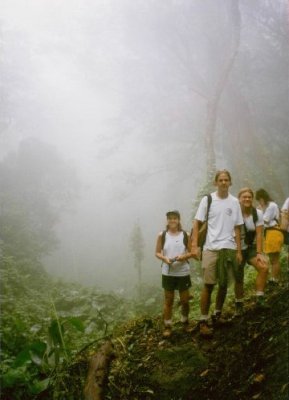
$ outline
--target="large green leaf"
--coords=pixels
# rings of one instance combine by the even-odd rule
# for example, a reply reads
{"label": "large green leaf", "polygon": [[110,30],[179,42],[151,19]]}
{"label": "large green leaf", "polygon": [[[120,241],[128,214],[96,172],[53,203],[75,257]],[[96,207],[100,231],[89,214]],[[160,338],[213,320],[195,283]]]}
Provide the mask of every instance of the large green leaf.
{"label": "large green leaf", "polygon": [[[20,367],[26,363],[32,361],[38,365],[40,365],[39,360],[42,360],[42,358],[46,350],[47,346],[45,342],[37,341],[38,342],[34,342],[21,351],[17,356],[13,364],[13,367],[16,368]],[[39,361],[35,362],[36,358]]]}
{"label": "large green leaf", "polygon": [[30,355],[29,348],[26,348],[26,349],[20,352],[17,356],[13,364],[13,367],[16,368],[23,366],[26,363],[31,361],[31,357]]}
{"label": "large green leaf", "polygon": [[[59,324],[57,320],[55,319],[53,320],[52,320],[48,330],[49,331],[49,335],[55,345],[59,345],[62,346],[62,341],[61,337],[64,333],[64,329],[63,324],[59,326]],[[60,331],[61,329],[61,333]]]}
{"label": "large green leaf", "polygon": [[21,367],[19,368],[12,368],[7,371],[2,377],[2,387],[5,388],[10,388],[16,386],[16,384],[22,383],[26,383],[27,379],[26,367]]}
{"label": "large green leaf", "polygon": [[68,319],[68,321],[72,326],[78,330],[78,331],[83,332],[85,331],[85,327],[81,319],[74,317],[72,317]]}
{"label": "large green leaf", "polygon": [[30,387],[30,392],[35,395],[40,393],[47,389],[49,385],[49,378],[45,378],[47,379],[36,381],[34,381],[32,385]]}

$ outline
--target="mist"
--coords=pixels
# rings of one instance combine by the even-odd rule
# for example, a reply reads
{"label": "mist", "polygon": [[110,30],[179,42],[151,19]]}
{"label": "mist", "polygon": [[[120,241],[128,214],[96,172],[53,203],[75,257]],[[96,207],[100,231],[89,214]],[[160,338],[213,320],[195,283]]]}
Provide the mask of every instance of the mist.
{"label": "mist", "polygon": [[[154,255],[156,236],[166,225],[165,213],[171,209],[180,209],[183,227],[190,231],[195,204],[214,169],[228,168],[233,173],[232,193],[236,195],[241,187],[249,185],[255,190],[264,185],[280,205],[289,194],[288,85],[288,6],[286,1],[239,0],[234,3],[228,0],[171,0],[166,2],[159,0],[72,0],[27,0],[2,0],[1,5],[1,77],[0,152],[1,168],[6,171],[13,166],[15,173],[5,175],[5,188],[1,188],[2,196],[15,185],[20,200],[32,203],[45,195],[54,211],[46,217],[58,242],[40,257],[46,270],[53,275],[91,285],[128,292],[137,284],[137,272],[134,267],[130,241],[135,224],[140,227],[144,241],[143,283],[160,286],[160,266]],[[37,197],[34,183],[41,166],[44,173],[38,177],[43,196]],[[27,192],[27,183],[22,187],[20,182],[29,182],[34,189]],[[23,153],[32,163],[21,163]],[[49,170],[49,179],[41,180]],[[30,171],[36,171],[33,179]],[[47,158],[36,155],[47,154]]]}

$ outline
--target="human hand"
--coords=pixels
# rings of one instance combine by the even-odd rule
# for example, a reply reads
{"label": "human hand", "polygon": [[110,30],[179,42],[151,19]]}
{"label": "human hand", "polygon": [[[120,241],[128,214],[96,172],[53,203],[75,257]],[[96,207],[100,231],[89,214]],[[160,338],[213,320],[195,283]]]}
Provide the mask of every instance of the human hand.
{"label": "human hand", "polygon": [[266,259],[264,255],[265,254],[259,253],[257,253],[256,257],[256,261],[259,265],[264,266],[266,266]]}
{"label": "human hand", "polygon": [[163,262],[169,265],[171,264],[171,260],[167,257],[164,257],[163,261],[165,261]]}
{"label": "human hand", "polygon": [[242,254],[242,252],[241,251],[237,251],[236,258],[238,265],[241,265],[243,259]]}
{"label": "human hand", "polygon": [[201,256],[201,251],[200,247],[193,245],[192,244],[191,250],[191,254],[190,252],[191,257],[197,260],[199,260]]}

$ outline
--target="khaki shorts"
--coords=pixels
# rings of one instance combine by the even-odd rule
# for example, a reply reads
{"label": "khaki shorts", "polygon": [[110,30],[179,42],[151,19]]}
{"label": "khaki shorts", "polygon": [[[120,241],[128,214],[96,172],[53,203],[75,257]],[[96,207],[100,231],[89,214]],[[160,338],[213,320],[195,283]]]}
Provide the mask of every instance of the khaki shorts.
{"label": "khaki shorts", "polygon": [[206,250],[204,250],[202,254],[202,262],[203,280],[205,284],[216,284],[217,282],[217,271],[216,267],[218,256],[218,251]]}
{"label": "khaki shorts", "polygon": [[[208,250],[204,250],[202,254],[202,262],[203,280],[204,284],[210,284],[214,285],[214,284],[218,283],[217,274],[217,264],[219,251]],[[242,281],[242,274],[240,270],[239,272],[239,269],[243,270],[242,266],[238,268],[238,271],[233,271],[233,266],[230,266],[232,267],[228,269],[228,283],[229,283],[233,281],[238,281],[236,282]]]}

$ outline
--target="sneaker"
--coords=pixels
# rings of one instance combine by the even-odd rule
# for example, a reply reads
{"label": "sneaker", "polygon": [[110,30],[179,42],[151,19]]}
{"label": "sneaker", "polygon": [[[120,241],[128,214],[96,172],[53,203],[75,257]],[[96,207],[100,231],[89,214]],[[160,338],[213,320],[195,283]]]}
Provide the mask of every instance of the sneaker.
{"label": "sneaker", "polygon": [[165,338],[169,338],[172,334],[172,330],[171,326],[166,326],[164,330],[163,331],[162,336]]}
{"label": "sneaker", "polygon": [[241,317],[244,313],[243,307],[243,303],[241,302],[235,302],[235,308],[234,317]]}
{"label": "sneaker", "polygon": [[208,326],[208,322],[205,320],[201,321],[200,322],[200,335],[207,338],[212,337],[213,333],[213,330]]}

